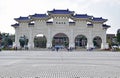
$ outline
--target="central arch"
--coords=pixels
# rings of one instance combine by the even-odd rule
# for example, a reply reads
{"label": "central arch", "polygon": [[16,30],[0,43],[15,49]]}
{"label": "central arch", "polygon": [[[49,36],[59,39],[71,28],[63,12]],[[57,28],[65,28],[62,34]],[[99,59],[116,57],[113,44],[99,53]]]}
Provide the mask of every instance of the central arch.
{"label": "central arch", "polygon": [[85,48],[87,45],[87,40],[86,36],[82,35],[77,35],[75,38],[75,47],[80,47]]}
{"label": "central arch", "polygon": [[47,39],[46,38],[44,34],[37,34],[34,38],[34,47],[37,48],[46,48]]}
{"label": "central arch", "polygon": [[52,41],[52,46],[56,46],[67,47],[69,46],[69,39],[67,35],[63,33],[58,33],[54,35]]}

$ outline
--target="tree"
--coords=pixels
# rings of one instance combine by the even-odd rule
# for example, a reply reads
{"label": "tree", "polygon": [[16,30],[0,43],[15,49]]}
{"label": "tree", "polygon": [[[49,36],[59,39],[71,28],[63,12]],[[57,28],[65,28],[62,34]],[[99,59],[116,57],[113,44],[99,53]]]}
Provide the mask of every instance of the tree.
{"label": "tree", "polygon": [[120,29],[118,29],[117,34],[117,41],[119,45],[120,43]]}
{"label": "tree", "polygon": [[46,43],[47,41],[45,36],[36,36],[34,39],[34,43],[35,47],[40,48],[46,48]]}
{"label": "tree", "polygon": [[10,34],[8,33],[2,33],[2,46],[4,46],[4,48],[9,48],[9,46],[13,45],[13,41]]}

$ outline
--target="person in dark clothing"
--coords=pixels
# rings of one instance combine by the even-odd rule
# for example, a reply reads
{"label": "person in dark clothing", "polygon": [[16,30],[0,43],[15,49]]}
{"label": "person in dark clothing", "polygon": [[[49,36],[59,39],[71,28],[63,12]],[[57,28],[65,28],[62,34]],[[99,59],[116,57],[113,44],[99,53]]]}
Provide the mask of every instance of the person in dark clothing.
{"label": "person in dark clothing", "polygon": [[59,49],[59,47],[56,47],[56,51],[60,50]]}

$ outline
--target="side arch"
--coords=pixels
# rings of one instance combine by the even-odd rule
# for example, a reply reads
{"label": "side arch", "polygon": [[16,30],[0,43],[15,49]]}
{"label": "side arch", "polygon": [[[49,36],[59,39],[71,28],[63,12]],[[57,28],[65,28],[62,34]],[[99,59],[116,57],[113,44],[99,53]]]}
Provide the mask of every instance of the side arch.
{"label": "side arch", "polygon": [[94,38],[93,36],[93,44],[95,48],[101,48],[102,40],[103,39],[99,36],[95,36]]}

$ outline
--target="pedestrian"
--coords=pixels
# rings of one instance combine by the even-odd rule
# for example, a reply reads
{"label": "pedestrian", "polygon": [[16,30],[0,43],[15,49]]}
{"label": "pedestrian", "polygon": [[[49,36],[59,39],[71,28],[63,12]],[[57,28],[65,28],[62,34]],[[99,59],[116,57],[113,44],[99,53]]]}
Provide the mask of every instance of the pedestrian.
{"label": "pedestrian", "polygon": [[59,47],[56,47],[56,51],[60,50],[59,49]]}
{"label": "pedestrian", "polygon": [[69,51],[72,51],[72,47],[70,47]]}
{"label": "pedestrian", "polygon": [[67,51],[71,50],[69,49],[71,48],[67,47]]}

